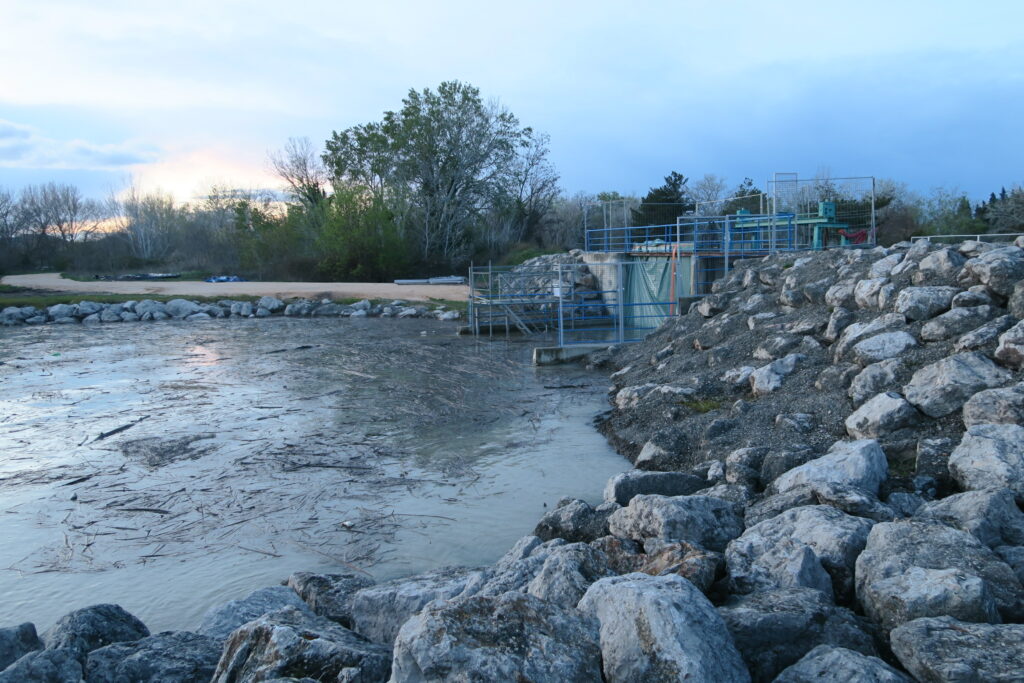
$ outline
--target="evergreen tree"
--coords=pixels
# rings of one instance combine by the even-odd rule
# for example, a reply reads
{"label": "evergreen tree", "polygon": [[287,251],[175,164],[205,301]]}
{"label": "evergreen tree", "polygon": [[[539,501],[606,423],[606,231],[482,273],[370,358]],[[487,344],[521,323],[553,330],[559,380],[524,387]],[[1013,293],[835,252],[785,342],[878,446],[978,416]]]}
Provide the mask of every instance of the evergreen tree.
{"label": "evergreen tree", "polygon": [[664,178],[665,182],[662,186],[652,188],[642,200],[640,206],[632,212],[633,225],[644,226],[674,224],[678,217],[694,211],[695,207],[687,187],[688,178],[677,172],[673,171]]}

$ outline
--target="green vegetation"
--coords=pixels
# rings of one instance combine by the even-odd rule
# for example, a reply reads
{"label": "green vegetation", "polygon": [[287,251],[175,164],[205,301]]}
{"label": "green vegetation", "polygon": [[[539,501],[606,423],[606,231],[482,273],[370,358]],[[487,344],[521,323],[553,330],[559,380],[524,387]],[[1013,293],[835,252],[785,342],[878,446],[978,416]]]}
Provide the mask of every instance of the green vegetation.
{"label": "green vegetation", "polygon": [[696,413],[702,414],[716,410],[723,406],[723,402],[719,400],[706,398],[699,399],[686,399],[678,401],[678,404]]}

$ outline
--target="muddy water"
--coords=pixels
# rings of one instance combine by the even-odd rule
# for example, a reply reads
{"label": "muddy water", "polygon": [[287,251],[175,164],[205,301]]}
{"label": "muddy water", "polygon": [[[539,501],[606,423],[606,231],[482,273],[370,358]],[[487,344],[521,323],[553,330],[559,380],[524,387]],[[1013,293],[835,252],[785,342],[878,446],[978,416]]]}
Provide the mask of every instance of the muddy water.
{"label": "muddy water", "polygon": [[598,501],[606,479],[628,466],[591,426],[594,415],[605,407],[606,378],[575,368],[531,368],[527,344],[456,339],[450,325],[432,321],[276,319],[14,329],[0,332],[0,625],[29,620],[44,628],[69,610],[99,602],[119,602],[155,630],[194,628],[208,607],[286,578],[292,571],[363,571],[380,580],[450,564],[473,565],[493,562],[563,495]]}

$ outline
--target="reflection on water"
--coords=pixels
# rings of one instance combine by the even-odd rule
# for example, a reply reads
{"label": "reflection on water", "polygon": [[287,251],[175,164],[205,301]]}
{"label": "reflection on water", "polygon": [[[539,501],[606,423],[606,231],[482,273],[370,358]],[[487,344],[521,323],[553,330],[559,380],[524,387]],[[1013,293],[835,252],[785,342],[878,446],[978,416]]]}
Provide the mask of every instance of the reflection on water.
{"label": "reflection on water", "polygon": [[596,501],[607,478],[627,467],[590,425],[593,415],[604,407],[605,378],[576,368],[532,368],[524,344],[454,338],[450,325],[429,321],[275,320],[31,328],[0,331],[0,506],[6,543],[0,545],[0,625],[30,620],[43,628],[69,610],[98,602],[119,602],[154,629],[193,628],[207,607],[285,578],[291,571],[364,571],[382,580],[448,564],[491,563],[564,494]]}

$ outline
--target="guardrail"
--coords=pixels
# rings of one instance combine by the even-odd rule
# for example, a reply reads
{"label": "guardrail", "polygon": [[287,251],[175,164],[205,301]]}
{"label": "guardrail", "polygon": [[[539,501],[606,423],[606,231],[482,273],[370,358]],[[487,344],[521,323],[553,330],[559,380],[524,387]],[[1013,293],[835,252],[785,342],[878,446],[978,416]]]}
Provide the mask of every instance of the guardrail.
{"label": "guardrail", "polygon": [[1024,237],[1024,233],[993,233],[989,234],[937,235],[921,235],[909,237],[912,242],[922,240],[935,241],[944,240],[963,241],[970,240],[982,242],[987,241],[1012,241],[1020,237]]}

